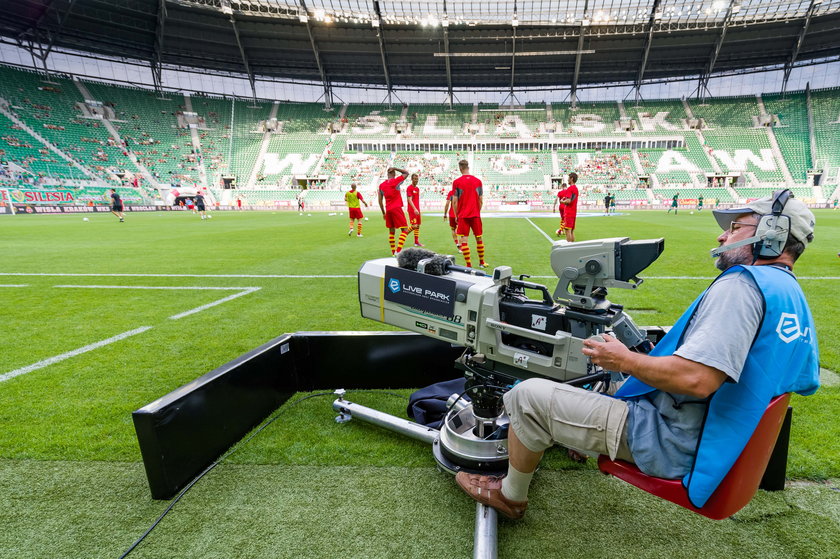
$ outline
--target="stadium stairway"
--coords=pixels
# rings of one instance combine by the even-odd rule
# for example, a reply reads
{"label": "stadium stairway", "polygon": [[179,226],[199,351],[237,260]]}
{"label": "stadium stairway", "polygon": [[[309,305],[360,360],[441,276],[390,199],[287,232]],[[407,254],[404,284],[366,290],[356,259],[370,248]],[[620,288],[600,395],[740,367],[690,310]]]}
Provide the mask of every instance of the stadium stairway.
{"label": "stadium stairway", "polygon": [[[710,164],[716,173],[723,174],[723,172],[719,164],[716,159],[712,156],[710,152],[703,148],[703,152],[704,152]],[[702,134],[699,130],[695,130],[695,135],[701,146],[706,146],[706,141]],[[685,107],[688,107],[687,103]]]}
{"label": "stadium stairway", "polygon": [[0,112],[33,138],[37,140],[47,148],[79,170],[86,176],[101,186],[110,186],[110,184],[101,177],[62,151],[55,145],[39,134],[9,109],[9,102],[5,99],[0,97]]}
{"label": "stadium stairway", "polygon": [[[781,151],[775,135],[775,133],[772,127],[766,127],[767,136],[771,146],[772,151],[783,174],[787,186],[791,187],[795,184],[786,161]],[[761,106],[764,112],[764,105],[762,101]]]}
{"label": "stadium stairway", "polygon": [[[246,188],[254,188],[256,184],[258,176],[262,168],[272,134],[269,130],[266,130],[263,137],[257,157],[256,161],[246,184]],[[272,105],[271,111],[269,116],[269,120],[276,119],[279,107],[279,101],[275,101]]]}
{"label": "stadium stairway", "polygon": [[[195,126],[190,126],[191,139],[194,151],[198,156],[198,162],[199,179],[202,186],[207,188],[208,184],[207,173],[200,140],[198,130]],[[188,112],[195,112],[193,109],[191,97],[189,92],[184,92],[185,107]]]}
{"label": "stadium stairway", "polygon": [[[160,184],[154,178],[147,168],[140,162],[132,150],[126,148],[127,157],[131,160],[137,169],[150,186],[151,184],[160,194]],[[102,123],[117,143],[117,145],[125,145],[118,131],[107,118],[103,118]],[[98,101],[90,92],[84,84],[79,80],[74,80],[74,83],[82,95],[85,100]]]}

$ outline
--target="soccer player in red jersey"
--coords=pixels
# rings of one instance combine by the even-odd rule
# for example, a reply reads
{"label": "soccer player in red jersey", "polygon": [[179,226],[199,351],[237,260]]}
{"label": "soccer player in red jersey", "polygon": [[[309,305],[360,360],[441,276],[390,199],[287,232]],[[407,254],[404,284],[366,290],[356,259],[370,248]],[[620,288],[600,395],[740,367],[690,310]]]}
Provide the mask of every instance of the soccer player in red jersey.
{"label": "soccer player in red jersey", "polygon": [[565,228],[564,219],[564,205],[559,201],[565,197],[567,185],[563,182],[557,195],[554,201],[552,210],[554,213],[555,209],[559,209],[560,219],[559,227],[556,233],[558,237],[563,234]]}
{"label": "soccer player in red jersey", "polygon": [[365,207],[370,207],[364,199],[361,193],[356,190],[357,186],[355,183],[351,185],[351,190],[345,194],[345,202],[347,203],[350,222],[350,227],[348,232],[348,236],[352,235],[354,228],[354,222],[355,220],[357,237],[362,237],[362,220],[364,216],[361,209],[360,203],[364,203]]}
{"label": "soccer player in red jersey", "polygon": [[564,195],[558,199],[563,209],[563,226],[565,230],[566,241],[574,242],[575,238],[574,233],[579,193],[576,183],[578,176],[573,172],[568,175],[569,183],[569,187],[562,192],[557,196]]}
{"label": "soccer player in red jersey", "polygon": [[482,268],[486,266],[484,258],[485,249],[484,249],[482,224],[480,213],[483,203],[483,190],[482,181],[469,173],[469,164],[467,160],[460,160],[459,165],[462,176],[453,181],[453,187],[454,193],[453,198],[457,223],[456,232],[459,237],[461,251],[464,256],[467,267],[472,267],[470,249],[467,241],[471,229],[476,240],[476,248],[479,258],[479,264]]}
{"label": "soccer player in red jersey", "polygon": [[[386,226],[389,230],[389,239],[392,255],[401,252],[406,238],[410,230],[407,224],[403,208],[403,202],[399,186],[408,175],[408,171],[391,167],[387,171],[388,179],[380,184],[378,192],[378,201]],[[395,246],[395,231],[398,227],[402,231]],[[400,173],[401,177],[396,177],[396,173]]]}
{"label": "soccer player in red jersey", "polygon": [[419,174],[415,173],[411,175],[411,183],[406,190],[406,196],[408,204],[408,210],[409,222],[414,233],[414,246],[419,247],[425,246],[419,242],[419,231],[421,222],[421,218],[419,196],[420,191],[418,186],[419,178]]}
{"label": "soccer player in red jersey", "polygon": [[457,224],[453,199],[455,193],[454,186],[447,195],[446,202],[443,213],[443,218],[445,222],[448,220],[454,244],[460,252],[460,246],[456,232]]}

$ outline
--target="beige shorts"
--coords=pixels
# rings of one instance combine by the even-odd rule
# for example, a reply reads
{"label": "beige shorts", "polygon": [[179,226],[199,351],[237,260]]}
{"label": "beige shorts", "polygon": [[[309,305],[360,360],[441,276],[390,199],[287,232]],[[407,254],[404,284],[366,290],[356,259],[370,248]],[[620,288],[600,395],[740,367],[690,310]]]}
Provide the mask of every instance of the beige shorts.
{"label": "beige shorts", "polygon": [[626,422],[629,408],[624,401],[600,394],[545,379],[532,378],[520,383],[504,395],[504,404],[517,437],[526,447],[534,452],[541,452],[556,443],[585,453],[607,454],[611,459],[617,458],[633,462],[627,443]]}

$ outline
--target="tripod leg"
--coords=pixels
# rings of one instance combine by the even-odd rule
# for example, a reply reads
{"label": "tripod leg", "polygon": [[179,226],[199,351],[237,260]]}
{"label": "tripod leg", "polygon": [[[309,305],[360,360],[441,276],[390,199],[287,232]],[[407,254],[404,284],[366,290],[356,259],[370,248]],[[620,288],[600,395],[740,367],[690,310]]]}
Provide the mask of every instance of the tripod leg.
{"label": "tripod leg", "polygon": [[474,541],[473,559],[497,559],[497,522],[498,518],[496,510],[480,503],[476,503],[476,515]]}

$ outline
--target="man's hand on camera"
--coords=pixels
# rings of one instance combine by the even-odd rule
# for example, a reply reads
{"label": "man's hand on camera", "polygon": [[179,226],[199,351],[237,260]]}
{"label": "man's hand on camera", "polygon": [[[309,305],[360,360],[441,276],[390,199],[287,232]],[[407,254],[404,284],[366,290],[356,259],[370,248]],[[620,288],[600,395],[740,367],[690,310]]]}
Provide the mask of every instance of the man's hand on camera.
{"label": "man's hand on camera", "polygon": [[623,371],[627,359],[632,353],[626,346],[614,337],[607,334],[603,334],[603,343],[594,339],[584,339],[583,344],[582,353],[590,358],[592,363],[601,367],[606,370],[618,372]]}

